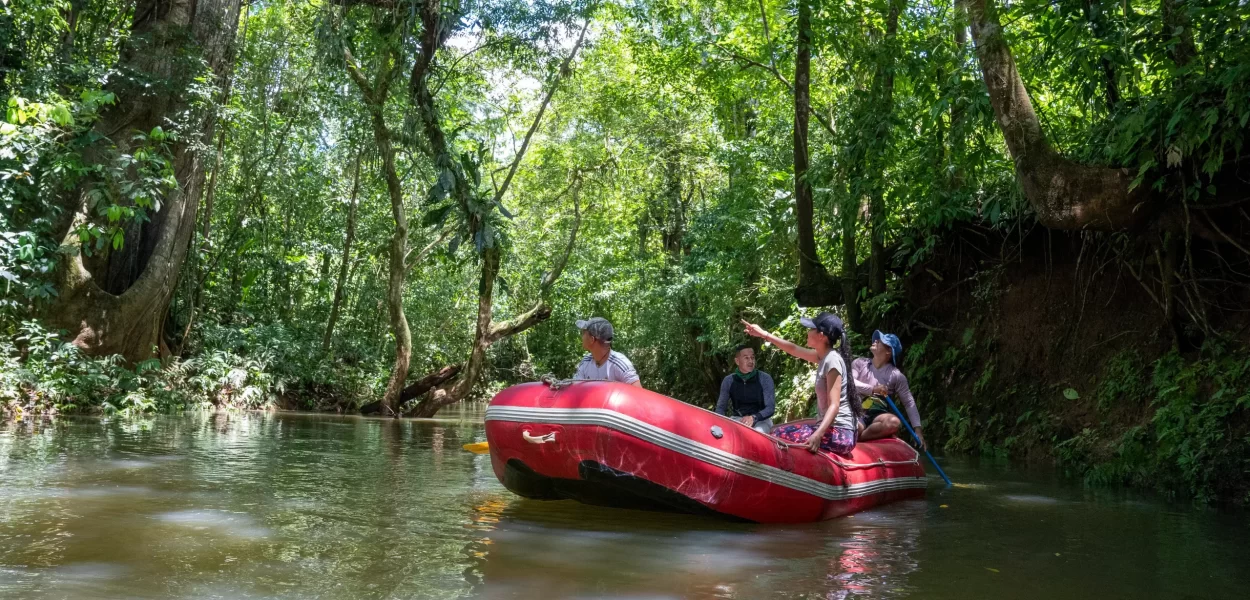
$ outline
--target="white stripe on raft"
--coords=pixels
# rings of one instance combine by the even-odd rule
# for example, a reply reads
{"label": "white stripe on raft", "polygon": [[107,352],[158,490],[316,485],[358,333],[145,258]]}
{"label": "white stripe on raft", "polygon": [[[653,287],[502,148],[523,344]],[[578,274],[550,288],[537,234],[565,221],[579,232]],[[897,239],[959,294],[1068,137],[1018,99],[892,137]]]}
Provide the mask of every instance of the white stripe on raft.
{"label": "white stripe on raft", "polygon": [[905,477],[885,478],[868,482],[835,486],[754,461],[695,441],[646,422],[608,409],[576,408],[550,408],[489,406],[484,420],[571,425],[597,425],[618,431],[667,449],[733,472],[833,501],[844,500],[895,490],[927,487],[927,477]]}

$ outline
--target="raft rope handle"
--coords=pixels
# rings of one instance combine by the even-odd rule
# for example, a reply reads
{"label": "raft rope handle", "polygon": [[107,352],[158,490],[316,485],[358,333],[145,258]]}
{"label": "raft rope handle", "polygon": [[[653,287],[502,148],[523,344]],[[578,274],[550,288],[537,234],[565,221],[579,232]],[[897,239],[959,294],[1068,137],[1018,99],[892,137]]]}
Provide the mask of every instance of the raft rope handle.
{"label": "raft rope handle", "polygon": [[528,430],[523,430],[522,435],[523,439],[528,442],[534,444],[542,444],[556,441],[556,432],[552,432],[539,436],[532,436]]}
{"label": "raft rope handle", "polygon": [[[919,458],[905,461],[888,461],[880,459],[870,463],[846,463],[839,460],[830,453],[825,451],[819,451],[815,454],[821,455],[837,466],[844,469],[864,469],[875,468],[885,466],[898,466],[919,464]],[[801,444],[791,443],[778,438],[774,438],[779,448],[784,450],[794,448],[807,449],[806,444]]]}
{"label": "raft rope handle", "polygon": [[615,380],[603,379],[558,379],[553,374],[549,373],[540,377],[540,382],[550,387],[552,391],[558,391],[576,383],[589,382],[611,382]]}

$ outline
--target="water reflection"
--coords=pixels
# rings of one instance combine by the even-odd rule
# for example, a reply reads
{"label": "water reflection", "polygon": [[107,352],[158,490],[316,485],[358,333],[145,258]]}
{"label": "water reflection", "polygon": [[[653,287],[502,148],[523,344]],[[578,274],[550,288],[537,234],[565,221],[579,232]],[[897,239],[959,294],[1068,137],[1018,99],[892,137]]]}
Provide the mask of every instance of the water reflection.
{"label": "water reflection", "polygon": [[478,558],[482,584],[478,591],[480,598],[546,598],[611,597],[757,598],[765,596],[843,598],[855,593],[881,598],[902,597],[910,588],[906,579],[919,565],[912,555],[918,544],[926,504],[918,500],[842,520],[804,526],[772,526],[732,524],[702,517],[599,508],[568,502],[543,502],[516,500],[506,505],[495,522],[495,502],[476,507],[476,527],[489,533],[466,546],[466,553]]}
{"label": "water reflection", "polygon": [[235,513],[218,510],[181,510],[158,514],[155,518],[161,522],[188,528],[194,531],[210,534],[221,534],[234,537],[245,538],[264,538],[270,535],[269,530],[257,524],[256,520],[245,513]]}
{"label": "water reflection", "polygon": [[[908,576],[920,566],[912,554],[917,549],[924,512],[923,504],[911,507],[903,507],[884,523],[873,523],[855,530],[849,539],[840,543],[842,550],[830,571],[830,590],[826,598],[843,599],[852,594],[868,594],[874,597],[890,598],[903,596],[912,589]],[[869,519],[881,514],[870,513],[860,516]]]}

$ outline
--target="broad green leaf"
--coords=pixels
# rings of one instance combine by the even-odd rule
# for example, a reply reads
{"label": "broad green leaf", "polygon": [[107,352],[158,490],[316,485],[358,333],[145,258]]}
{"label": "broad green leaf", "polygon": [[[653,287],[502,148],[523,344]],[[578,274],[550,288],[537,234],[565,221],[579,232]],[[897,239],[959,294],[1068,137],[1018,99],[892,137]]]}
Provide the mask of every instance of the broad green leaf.
{"label": "broad green leaf", "polygon": [[55,105],[49,112],[49,116],[54,122],[63,127],[67,127],[73,123],[73,118],[67,107],[60,105]]}

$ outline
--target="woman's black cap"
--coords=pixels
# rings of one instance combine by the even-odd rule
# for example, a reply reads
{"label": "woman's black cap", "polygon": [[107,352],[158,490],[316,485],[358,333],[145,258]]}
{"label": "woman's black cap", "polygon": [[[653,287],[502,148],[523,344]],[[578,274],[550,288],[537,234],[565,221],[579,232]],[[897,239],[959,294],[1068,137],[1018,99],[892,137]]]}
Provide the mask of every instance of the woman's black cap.
{"label": "woman's black cap", "polygon": [[822,333],[835,338],[840,337],[844,329],[843,322],[835,314],[828,312],[821,312],[814,318],[800,318],[800,324],[807,328],[814,329]]}

